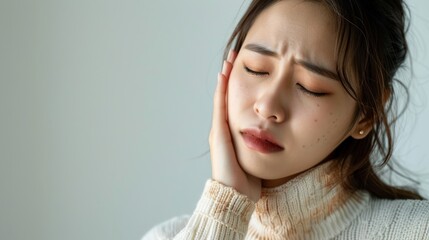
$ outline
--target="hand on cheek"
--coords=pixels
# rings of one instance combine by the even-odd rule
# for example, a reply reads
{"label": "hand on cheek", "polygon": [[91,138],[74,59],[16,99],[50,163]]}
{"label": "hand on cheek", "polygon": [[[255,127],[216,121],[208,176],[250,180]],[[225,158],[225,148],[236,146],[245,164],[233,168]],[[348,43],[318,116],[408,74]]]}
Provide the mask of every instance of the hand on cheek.
{"label": "hand on cheek", "polygon": [[228,122],[227,109],[227,89],[229,77],[237,54],[231,50],[227,58],[223,65],[222,72],[218,74],[218,82],[215,93],[214,98],[212,125],[209,138],[212,172],[212,179],[235,189],[239,192],[249,197],[252,201],[256,202],[259,200],[261,189],[261,180],[247,174],[240,166],[238,162],[233,144]]}

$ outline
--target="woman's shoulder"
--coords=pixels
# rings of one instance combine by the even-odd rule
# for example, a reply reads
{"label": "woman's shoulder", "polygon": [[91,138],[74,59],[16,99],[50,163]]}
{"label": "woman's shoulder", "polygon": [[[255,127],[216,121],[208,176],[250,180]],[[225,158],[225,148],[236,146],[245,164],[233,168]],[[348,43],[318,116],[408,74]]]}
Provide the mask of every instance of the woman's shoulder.
{"label": "woman's shoulder", "polygon": [[190,217],[190,215],[184,215],[176,217],[170,219],[155,226],[151,229],[143,236],[141,240],[169,240],[174,238],[186,225]]}
{"label": "woman's shoulder", "polygon": [[375,216],[384,217],[389,216],[399,220],[416,220],[421,218],[423,220],[429,221],[429,200],[415,200],[409,199],[405,200],[403,199],[393,200],[387,199],[383,199],[372,197],[370,203],[369,209]]}
{"label": "woman's shoulder", "polygon": [[429,239],[429,200],[396,200],[382,199],[371,197],[368,206],[360,215],[356,224],[361,226],[365,225],[367,226],[368,234],[375,235],[372,237],[379,237],[384,236],[387,240],[389,236],[404,236],[404,239]]}

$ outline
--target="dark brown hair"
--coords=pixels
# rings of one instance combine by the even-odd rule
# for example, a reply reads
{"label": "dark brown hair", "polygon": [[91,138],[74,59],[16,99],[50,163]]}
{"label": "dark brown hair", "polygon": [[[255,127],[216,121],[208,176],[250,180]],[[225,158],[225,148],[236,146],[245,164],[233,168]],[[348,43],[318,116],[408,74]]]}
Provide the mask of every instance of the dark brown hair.
{"label": "dark brown hair", "polygon": [[[380,198],[395,199],[423,199],[420,195],[413,190],[391,186],[382,181],[378,175],[379,170],[389,164],[393,148],[393,141],[392,124],[398,119],[393,108],[396,96],[393,86],[394,81],[404,86],[400,81],[394,78],[397,71],[403,64],[406,58],[408,50],[405,34],[407,30],[405,3],[401,0],[313,0],[313,2],[319,2],[330,9],[336,18],[338,31],[336,49],[338,59],[336,70],[345,89],[357,102],[357,109],[355,113],[355,123],[362,115],[366,121],[372,124],[373,128],[365,138],[359,140],[349,137],[338,146],[331,155],[340,169],[342,183],[348,190],[353,191],[363,189]],[[253,0],[234,30],[225,48],[224,59],[234,43],[233,50],[239,52],[250,28],[257,17],[262,11],[280,0]]]}

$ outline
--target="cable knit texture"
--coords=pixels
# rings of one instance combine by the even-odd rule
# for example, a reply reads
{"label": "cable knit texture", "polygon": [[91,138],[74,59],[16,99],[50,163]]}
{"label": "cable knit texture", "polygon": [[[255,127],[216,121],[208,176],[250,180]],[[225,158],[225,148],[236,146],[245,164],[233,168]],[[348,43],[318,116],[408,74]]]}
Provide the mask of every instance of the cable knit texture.
{"label": "cable knit texture", "polygon": [[372,197],[366,191],[358,191],[352,194],[347,192],[337,183],[338,176],[333,164],[327,162],[304,173],[283,185],[272,188],[263,188],[260,199],[256,204],[232,188],[211,180],[207,181],[203,194],[192,216],[184,216],[170,220],[155,227],[144,236],[142,240],[187,239],[321,239],[429,239],[429,201],[407,200],[385,200]]}

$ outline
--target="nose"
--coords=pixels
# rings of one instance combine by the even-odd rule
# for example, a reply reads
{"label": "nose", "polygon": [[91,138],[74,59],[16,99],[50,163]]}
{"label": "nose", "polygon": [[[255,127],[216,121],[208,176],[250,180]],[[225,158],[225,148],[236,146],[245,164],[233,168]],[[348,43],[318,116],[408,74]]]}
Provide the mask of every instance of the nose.
{"label": "nose", "polygon": [[274,87],[265,90],[259,98],[255,101],[254,106],[254,112],[259,116],[264,119],[274,122],[279,123],[285,120],[286,116],[285,96],[285,92],[282,91]]}

